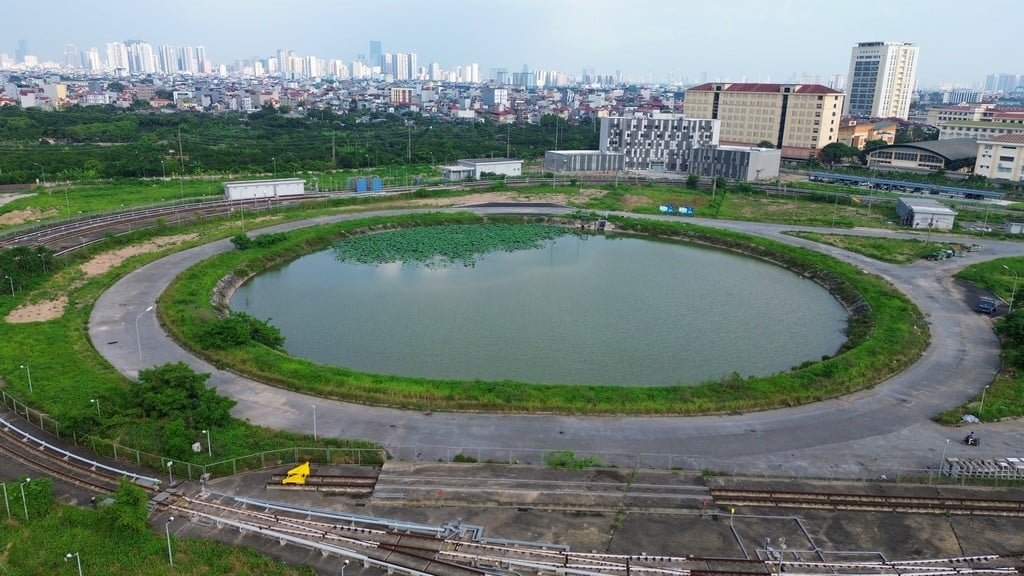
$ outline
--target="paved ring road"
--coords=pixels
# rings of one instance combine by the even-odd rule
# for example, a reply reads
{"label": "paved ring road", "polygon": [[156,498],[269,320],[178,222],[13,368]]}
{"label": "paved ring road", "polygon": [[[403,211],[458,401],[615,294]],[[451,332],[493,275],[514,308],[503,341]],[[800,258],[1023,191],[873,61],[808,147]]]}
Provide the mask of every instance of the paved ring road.
{"label": "paved ring road", "polygon": [[[977,395],[999,370],[998,345],[989,317],[972,312],[950,274],[968,264],[997,257],[1021,255],[1019,243],[977,240],[984,248],[963,258],[898,266],[883,263],[849,252],[780,234],[783,230],[814,229],[805,227],[695,219],[696,223],[764,236],[824,252],[886,278],[915,301],[928,317],[932,333],[932,345],[915,365],[874,388],[806,406],[735,415],[684,417],[517,415],[474,413],[429,413],[360,405],[316,398],[262,384],[216,368],[184,351],[163,331],[153,313],[141,315],[175,276],[192,264],[233,247],[227,239],[173,254],[126,275],[98,299],[90,319],[89,333],[95,347],[118,371],[134,379],[140,366],[138,340],[141,344],[142,367],[180,360],[211,376],[209,384],[239,402],[232,414],[260,425],[303,433],[312,432],[311,404],[315,404],[319,435],[365,439],[381,443],[399,458],[435,460],[460,454],[541,464],[545,452],[558,449],[596,455],[610,463],[806,476],[876,478],[909,470],[936,469],[945,447],[948,456],[971,457],[1019,456],[1024,432],[1017,422],[972,426],[984,438],[981,447],[965,447],[960,441],[966,430],[943,428],[930,420],[938,411],[961,404]],[[408,210],[337,215],[264,228],[263,233],[370,216],[418,212]],[[918,237],[907,233],[857,230],[857,234]],[[475,212],[516,212],[516,208],[470,209]],[[934,235],[935,240],[959,240]]]}

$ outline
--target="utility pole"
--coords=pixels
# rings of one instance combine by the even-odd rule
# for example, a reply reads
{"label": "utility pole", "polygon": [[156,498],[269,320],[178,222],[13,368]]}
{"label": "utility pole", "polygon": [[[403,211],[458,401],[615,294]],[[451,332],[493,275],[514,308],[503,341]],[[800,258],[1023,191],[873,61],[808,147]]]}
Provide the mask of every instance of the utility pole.
{"label": "utility pole", "polygon": [[336,166],[336,152],[335,133],[336,132],[332,131],[332,166]]}
{"label": "utility pole", "polygon": [[179,125],[178,130],[179,156],[182,175],[184,171],[184,164],[183,149],[181,135],[181,130]]}
{"label": "utility pole", "polygon": [[511,124],[507,124],[507,133],[506,154],[506,158],[510,158],[510,130]]}
{"label": "utility pole", "polygon": [[408,142],[407,147],[408,163],[411,163],[411,131],[412,125],[408,126]]}

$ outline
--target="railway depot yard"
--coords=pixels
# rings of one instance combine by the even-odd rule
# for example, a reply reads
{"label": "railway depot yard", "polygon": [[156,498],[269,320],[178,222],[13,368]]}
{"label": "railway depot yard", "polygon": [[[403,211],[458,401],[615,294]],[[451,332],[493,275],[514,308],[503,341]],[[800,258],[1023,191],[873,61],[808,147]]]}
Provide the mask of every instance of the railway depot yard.
{"label": "railway depot yard", "polygon": [[[989,488],[707,476],[690,471],[635,470],[607,468],[575,471],[538,466],[388,462],[380,470],[373,491],[361,495],[312,489],[273,487],[268,483],[275,474],[283,475],[290,465],[213,480],[207,484],[208,493],[197,498],[220,501],[224,493],[247,499],[249,508],[260,508],[256,501],[389,520],[393,526],[434,526],[468,540],[523,543],[576,553],[743,559],[763,562],[740,570],[764,574],[763,560],[774,557],[786,563],[869,562],[928,559],[1014,553],[1024,549],[1024,508],[1013,517],[978,510],[976,515],[960,515],[954,510],[961,502],[1002,502],[1019,500],[1018,488]],[[733,503],[737,493],[745,493],[841,495],[849,502],[866,495],[864,510],[770,506],[761,502],[751,505]],[[230,529],[216,529],[193,522],[185,528],[195,536],[209,536],[230,542],[251,541],[252,535]],[[945,501],[950,508],[929,513],[893,512],[903,502],[930,501]],[[314,467],[313,476],[367,476],[374,469],[351,467]],[[291,549],[286,552],[319,566],[319,552]],[[259,547],[279,556],[286,548],[273,541]],[[182,486],[183,491],[195,491],[199,486]],[[796,565],[786,571],[807,572]]]}

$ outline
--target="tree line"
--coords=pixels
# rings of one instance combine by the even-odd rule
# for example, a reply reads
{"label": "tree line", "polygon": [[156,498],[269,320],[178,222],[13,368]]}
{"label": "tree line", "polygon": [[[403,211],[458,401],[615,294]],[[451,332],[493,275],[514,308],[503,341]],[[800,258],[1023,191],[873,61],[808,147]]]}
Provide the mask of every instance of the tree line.
{"label": "tree line", "polygon": [[501,157],[540,158],[547,149],[597,149],[599,132],[595,119],[573,124],[553,115],[543,117],[539,123],[502,125],[492,122],[441,122],[419,114],[339,114],[329,110],[313,110],[302,116],[268,106],[252,114],[234,113],[212,114],[117,109],[111,106],[73,107],[56,112],[10,107],[0,108],[0,184],[107,178],[173,177],[177,175],[287,173],[387,166],[453,163],[458,158]]}

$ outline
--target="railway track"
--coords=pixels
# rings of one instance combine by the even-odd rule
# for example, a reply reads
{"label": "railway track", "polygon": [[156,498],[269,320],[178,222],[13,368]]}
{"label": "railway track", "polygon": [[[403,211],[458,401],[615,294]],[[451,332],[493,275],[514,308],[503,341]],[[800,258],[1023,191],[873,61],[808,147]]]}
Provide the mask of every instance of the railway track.
{"label": "railway track", "polygon": [[712,499],[707,487],[684,483],[649,482],[632,480],[625,475],[618,479],[577,481],[504,478],[493,478],[446,476],[423,476],[409,477],[386,475],[377,480],[374,496],[378,501],[388,500],[397,503],[412,501],[439,501],[449,505],[459,504],[542,507],[549,509],[617,510],[623,508],[671,513],[689,514],[710,504]]}
{"label": "railway track", "polygon": [[283,481],[289,476],[285,474],[273,474],[267,485],[267,489],[274,490],[310,491],[360,496],[368,496],[372,493],[377,482],[377,476],[353,475],[311,475],[306,477],[304,484],[284,484]]}
{"label": "railway track", "polygon": [[651,576],[745,576],[786,572],[794,575],[809,576],[845,574],[863,576],[913,574],[921,576],[962,576],[972,574],[1015,574],[1020,572],[1020,555],[991,555],[890,562],[883,559],[876,561],[830,562],[822,559],[804,560],[794,552],[762,558],[740,558],[575,552],[563,546],[486,538],[481,527],[456,525],[432,526],[398,523],[366,517],[288,508],[210,493],[194,498],[178,495],[161,504],[161,512],[189,518],[195,522],[261,533],[267,537],[316,549],[361,563],[364,568],[379,568],[406,574],[435,574],[447,576],[510,574],[537,574]]}
{"label": "railway track", "polygon": [[794,491],[754,490],[712,488],[711,493],[716,505],[722,508],[741,506],[752,507],[769,507],[905,513],[1024,517],[1024,500],[933,496],[909,496],[858,494],[798,492]]}
{"label": "railway track", "polygon": [[[0,452],[38,471],[43,475],[53,477],[99,494],[108,494],[117,490],[120,478],[125,477],[111,469],[50,444],[24,432],[5,420],[0,419]],[[143,482],[138,485],[154,492],[156,486],[152,483]]]}

